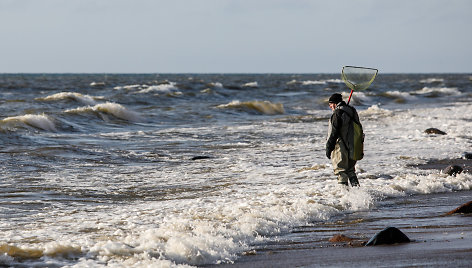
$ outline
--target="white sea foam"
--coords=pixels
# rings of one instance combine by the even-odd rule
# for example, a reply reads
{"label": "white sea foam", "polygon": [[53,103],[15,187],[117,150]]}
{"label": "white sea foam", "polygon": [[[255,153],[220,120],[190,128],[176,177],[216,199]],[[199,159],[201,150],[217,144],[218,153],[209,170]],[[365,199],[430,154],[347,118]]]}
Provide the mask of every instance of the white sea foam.
{"label": "white sea foam", "polygon": [[90,86],[95,87],[103,87],[107,84],[104,82],[94,82],[96,81],[92,82],[91,81]]}
{"label": "white sea foam", "polygon": [[116,90],[132,90],[141,88],[145,88],[149,86],[146,85],[135,84],[133,85],[117,86],[113,88]]}
{"label": "white sea foam", "polygon": [[311,85],[322,85],[326,84],[326,81],[312,81],[308,80],[307,81],[303,81],[300,83],[304,86]]}
{"label": "white sea foam", "polygon": [[81,107],[73,109],[69,109],[64,112],[69,113],[77,113],[77,114],[93,112],[94,113],[104,113],[113,115],[114,117],[134,122],[138,122],[142,121],[142,117],[137,113],[129,110],[120,104],[108,102],[107,103],[99,104],[92,106]]}
{"label": "white sea foam", "polygon": [[124,90],[134,92],[141,94],[152,93],[171,93],[175,95],[178,95],[182,94],[176,86],[176,82],[168,82],[170,83],[165,83],[157,85],[150,85],[140,84],[121,86],[114,87],[114,89],[119,90]]}
{"label": "white sea foam", "polygon": [[360,117],[371,116],[389,116],[393,114],[393,112],[387,109],[380,108],[378,105],[373,105],[368,108],[369,109],[363,110],[358,112]]}
{"label": "white sea foam", "polygon": [[440,83],[444,82],[444,79],[442,78],[426,78],[428,79],[424,79],[420,80],[420,83]]}
{"label": "white sea foam", "polygon": [[303,86],[318,85],[325,85],[331,83],[342,83],[344,82],[340,79],[328,79],[324,80],[308,80],[302,81],[292,80],[286,83],[287,85],[300,84]]}
{"label": "white sea foam", "polygon": [[71,99],[84,104],[91,105],[95,104],[96,103],[94,99],[94,98],[88,95],[84,95],[80,93],[74,92],[61,92],[42,98],[38,98],[38,100],[47,101],[53,101],[58,100]]}
{"label": "white sea foam", "polygon": [[224,87],[222,83],[220,82],[213,82],[209,83],[210,88],[211,87],[218,88],[222,88]]}
{"label": "white sea foam", "polygon": [[329,79],[325,81],[328,83],[339,83],[343,84],[344,83],[343,80],[339,79]]}
{"label": "white sea foam", "polygon": [[10,128],[14,128],[30,126],[39,129],[49,131],[57,131],[54,122],[47,115],[43,114],[41,115],[27,114],[27,115],[8,117],[2,120],[2,127]]}
{"label": "white sea foam", "polygon": [[253,82],[249,82],[242,85],[243,87],[258,88],[259,86],[257,81]]}
{"label": "white sea foam", "polygon": [[153,92],[162,93],[179,92],[177,86],[176,88],[176,83],[172,82],[171,82],[167,84],[165,84],[155,85],[142,88],[138,93],[146,93]]}

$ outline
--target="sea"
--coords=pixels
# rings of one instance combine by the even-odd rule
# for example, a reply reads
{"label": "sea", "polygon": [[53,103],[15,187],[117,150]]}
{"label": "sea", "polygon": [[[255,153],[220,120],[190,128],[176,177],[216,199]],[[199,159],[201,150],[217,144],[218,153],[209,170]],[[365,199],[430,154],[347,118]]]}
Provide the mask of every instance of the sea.
{"label": "sea", "polygon": [[[356,212],[367,212],[407,197],[460,191],[472,193],[472,175],[467,173],[450,176],[437,170],[421,169],[417,167],[433,159],[457,159],[472,151],[472,74],[385,74],[381,71],[369,89],[354,92],[350,102],[358,111],[365,134],[365,157],[355,165],[361,188],[346,188],[338,185],[330,161],[325,154],[328,121],[332,113],[327,102],[331,94],[340,92],[347,101],[350,92],[339,74],[0,74],[0,231],[0,267],[192,267],[232,263],[256,250],[285,239],[300,226],[316,226],[346,217]],[[447,135],[424,133],[427,128],[437,128]]]}

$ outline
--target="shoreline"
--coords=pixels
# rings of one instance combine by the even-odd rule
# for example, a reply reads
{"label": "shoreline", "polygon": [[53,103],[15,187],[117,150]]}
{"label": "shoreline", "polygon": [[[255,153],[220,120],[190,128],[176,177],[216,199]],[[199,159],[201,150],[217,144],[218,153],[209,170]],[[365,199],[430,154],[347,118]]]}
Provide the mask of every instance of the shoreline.
{"label": "shoreline", "polygon": [[[323,226],[307,227],[302,227],[283,237],[275,244],[260,246],[246,255],[241,256],[232,264],[209,265],[204,267],[344,267],[348,266],[363,267],[472,267],[472,214],[457,214],[446,216],[446,213],[469,201],[472,201],[472,191],[460,191],[456,192],[409,196],[388,200],[381,206],[370,211],[358,212],[345,216],[344,220],[334,219],[334,221]],[[410,243],[365,247],[361,244],[367,241],[378,232],[389,226],[397,227],[411,239]],[[335,243],[327,241],[335,234],[342,234],[352,238],[353,242],[339,242]]]}

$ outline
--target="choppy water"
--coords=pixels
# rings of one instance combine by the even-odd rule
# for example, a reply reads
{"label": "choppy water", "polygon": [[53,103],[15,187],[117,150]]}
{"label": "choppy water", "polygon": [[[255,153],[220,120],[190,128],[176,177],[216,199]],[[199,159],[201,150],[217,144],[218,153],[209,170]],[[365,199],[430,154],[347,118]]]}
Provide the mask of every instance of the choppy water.
{"label": "choppy water", "polygon": [[[458,158],[463,152],[472,151],[471,113],[472,76],[468,74],[380,74],[369,90],[354,93],[352,103],[358,110],[366,135],[366,156],[357,166],[362,188],[348,191],[338,187],[324,149],[330,111],[326,101],[333,92],[342,92],[346,99],[349,93],[338,74],[263,74],[253,75],[169,74],[125,75],[49,74],[45,75],[3,74],[0,78],[0,217],[0,266],[158,267],[212,264],[235,261],[240,254],[260,244],[270,243],[300,226],[314,225],[353,211],[373,209],[387,198],[452,191],[469,191],[472,187],[472,175],[464,174],[453,177],[407,166],[434,158]],[[448,133],[444,135],[428,135],[422,131],[434,126]]]}

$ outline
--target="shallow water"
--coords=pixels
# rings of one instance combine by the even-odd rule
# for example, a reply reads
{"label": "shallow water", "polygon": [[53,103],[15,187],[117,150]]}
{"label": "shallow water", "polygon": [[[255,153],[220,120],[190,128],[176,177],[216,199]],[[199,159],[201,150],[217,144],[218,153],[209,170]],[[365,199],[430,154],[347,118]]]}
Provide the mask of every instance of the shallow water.
{"label": "shallow water", "polygon": [[[0,76],[1,97],[0,140],[1,149],[0,230],[4,235],[0,241],[0,264],[16,266],[147,266],[201,265],[235,261],[242,253],[262,245],[272,243],[300,226],[316,226],[355,211],[372,211],[388,198],[453,191],[469,191],[472,187],[472,177],[469,173],[452,177],[407,166],[434,158],[456,158],[471,148],[472,80],[466,74],[380,75],[368,91],[355,92],[351,102],[358,110],[366,135],[366,156],[357,166],[362,188],[348,193],[336,185],[329,160],[325,158],[324,147],[330,112],[326,102],[331,93],[342,92],[346,99],[349,93],[338,75],[316,74],[205,75],[201,74],[123,75],[52,74],[45,75],[4,74]],[[447,135],[429,135],[422,132],[431,126],[446,131]]]}

